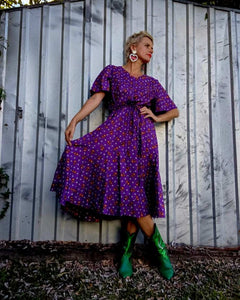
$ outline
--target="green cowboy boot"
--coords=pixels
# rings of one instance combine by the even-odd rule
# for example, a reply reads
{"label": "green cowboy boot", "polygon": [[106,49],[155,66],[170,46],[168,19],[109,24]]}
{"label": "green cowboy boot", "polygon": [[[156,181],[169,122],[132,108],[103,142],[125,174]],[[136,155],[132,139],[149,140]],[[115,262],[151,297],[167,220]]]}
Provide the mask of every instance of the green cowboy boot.
{"label": "green cowboy boot", "polygon": [[151,238],[150,239],[154,249],[156,251],[158,263],[159,263],[159,268],[158,266],[159,271],[164,278],[169,279],[174,275],[174,271],[169,258],[168,255],[167,248],[163,241],[161,236],[155,223],[154,225],[154,232]]}
{"label": "green cowboy boot", "polygon": [[133,271],[132,267],[131,258],[135,241],[137,236],[137,232],[130,234],[127,231],[127,235],[126,240],[123,247],[123,253],[120,264],[119,270],[119,274],[124,278],[129,277],[132,275]]}

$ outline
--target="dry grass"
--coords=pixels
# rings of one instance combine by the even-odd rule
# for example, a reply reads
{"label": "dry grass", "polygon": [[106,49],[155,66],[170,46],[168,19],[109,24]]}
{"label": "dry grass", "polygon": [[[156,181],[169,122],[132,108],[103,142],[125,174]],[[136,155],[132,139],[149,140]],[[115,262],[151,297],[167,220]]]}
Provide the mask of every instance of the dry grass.
{"label": "dry grass", "polygon": [[135,252],[134,261],[134,274],[130,281],[121,279],[117,272],[116,246],[105,247],[97,245],[83,245],[71,243],[56,244],[52,243],[32,243],[25,241],[23,242],[1,242],[0,247],[0,299],[105,299],[109,300],[114,299],[210,299],[240,299],[240,269],[239,250],[220,252],[216,250],[212,252],[204,248],[198,249],[187,247],[170,248],[171,257],[175,270],[175,276],[169,281],[163,279],[152,262],[144,259],[147,251],[143,248]]}

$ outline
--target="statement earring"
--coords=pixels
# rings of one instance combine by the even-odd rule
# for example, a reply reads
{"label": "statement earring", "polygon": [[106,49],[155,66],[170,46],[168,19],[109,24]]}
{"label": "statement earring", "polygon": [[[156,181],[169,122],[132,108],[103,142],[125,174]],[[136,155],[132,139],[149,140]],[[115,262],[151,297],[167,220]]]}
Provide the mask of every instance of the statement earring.
{"label": "statement earring", "polygon": [[129,60],[130,58],[131,62],[136,62],[138,59],[138,55],[135,53],[137,53],[136,50],[133,50],[131,54],[129,56]]}

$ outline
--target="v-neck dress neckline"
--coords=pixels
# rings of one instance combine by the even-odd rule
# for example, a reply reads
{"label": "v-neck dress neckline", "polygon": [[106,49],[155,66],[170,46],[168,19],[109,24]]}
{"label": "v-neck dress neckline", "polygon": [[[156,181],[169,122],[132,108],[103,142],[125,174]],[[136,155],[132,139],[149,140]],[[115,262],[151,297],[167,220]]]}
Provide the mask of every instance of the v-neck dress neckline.
{"label": "v-neck dress neckline", "polygon": [[143,74],[137,77],[136,77],[132,75],[122,66],[120,66],[121,69],[128,74],[131,78],[138,79],[142,78],[143,77],[148,76],[145,74]]}

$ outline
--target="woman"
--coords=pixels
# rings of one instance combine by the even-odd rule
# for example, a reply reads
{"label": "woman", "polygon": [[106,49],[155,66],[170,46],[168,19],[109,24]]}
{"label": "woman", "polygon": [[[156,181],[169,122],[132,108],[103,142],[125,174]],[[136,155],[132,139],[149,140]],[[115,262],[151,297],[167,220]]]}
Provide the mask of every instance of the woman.
{"label": "woman", "polygon": [[[166,247],[152,218],[165,217],[164,205],[158,163],[158,148],[155,130],[154,122],[165,122],[179,116],[178,109],[157,80],[143,73],[143,66],[150,62],[153,52],[153,37],[146,32],[142,31],[128,38],[125,49],[127,62],[124,66],[116,66],[110,65],[104,68],[95,81],[91,89],[91,96],[80,110],[73,118],[66,129],[65,134],[67,145],[57,168],[52,185],[51,190],[56,191],[63,209],[73,214],[82,220],[92,221],[101,218],[112,217],[127,218],[127,235],[124,245],[119,271],[120,275],[125,278],[131,276],[133,272],[131,261],[133,247],[139,227],[150,240],[157,253],[159,271],[165,278],[170,279],[174,272],[168,256]],[[81,138],[72,141],[76,125],[98,107],[103,98],[107,99],[110,114],[107,120],[95,130]]]}

